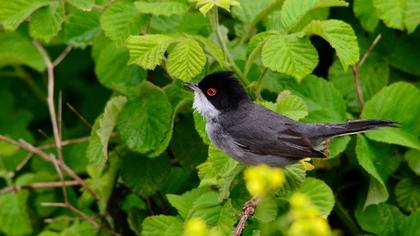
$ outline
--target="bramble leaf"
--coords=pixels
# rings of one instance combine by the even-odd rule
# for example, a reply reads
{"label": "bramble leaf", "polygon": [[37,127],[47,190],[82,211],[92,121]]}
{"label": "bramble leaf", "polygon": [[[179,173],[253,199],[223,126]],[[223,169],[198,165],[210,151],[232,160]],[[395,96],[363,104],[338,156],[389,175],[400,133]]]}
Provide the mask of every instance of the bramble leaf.
{"label": "bramble leaf", "polygon": [[47,0],[12,0],[14,1],[8,0],[0,0],[0,23],[6,30],[13,31],[28,17],[36,10],[40,7],[48,5],[49,1]]}
{"label": "bramble leaf", "polygon": [[133,36],[129,36],[126,43],[129,50],[130,58],[128,64],[137,64],[143,67],[143,68],[152,70],[158,65],[159,65],[164,56],[166,50],[173,40],[171,37],[164,35],[157,34],[153,35]]}
{"label": "bramble leaf", "polygon": [[167,69],[170,75],[176,78],[180,79],[184,81],[189,81],[197,75],[202,71],[206,62],[206,57],[203,50],[197,41],[190,39],[179,42],[173,50],[169,55],[167,63]]}
{"label": "bramble leaf", "polygon": [[0,206],[2,206],[0,209],[0,231],[8,235],[26,235],[32,233],[31,219],[28,211],[27,202],[29,197],[29,193],[27,190],[23,190],[16,193],[7,193],[0,196]]}
{"label": "bramble leaf", "polygon": [[148,2],[138,1],[134,3],[134,4],[138,11],[145,14],[160,15],[165,15],[165,16],[187,13],[189,6],[181,2],[162,1],[156,2]]}
{"label": "bramble leaf", "polygon": [[52,38],[56,36],[61,29],[62,28],[62,24],[64,20],[64,15],[65,13],[64,6],[57,2],[52,2],[48,7],[42,8],[37,11],[32,15],[31,20],[29,25],[29,29],[30,35],[34,38],[41,39],[48,43]]}
{"label": "bramble leaf", "polygon": [[409,177],[401,180],[396,186],[394,190],[395,190],[395,194],[396,200],[399,206],[406,211],[413,213],[414,212],[418,211],[420,208],[420,185],[419,180],[411,177]]}
{"label": "bramble leaf", "polygon": [[173,216],[157,215],[156,216],[152,216],[148,217],[144,220],[142,225],[143,229],[141,235],[144,236],[175,236],[182,235],[183,233],[183,221],[178,218]]}
{"label": "bramble leaf", "polygon": [[119,45],[121,45],[125,42],[129,35],[133,35],[137,34],[140,30],[141,26],[145,25],[147,21],[148,17],[144,16],[138,11],[134,8],[134,4],[130,2],[120,1],[114,3],[107,7],[101,16],[100,21],[101,26],[104,31],[105,35],[114,41]]}
{"label": "bramble leaf", "polygon": [[373,32],[378,24],[379,23],[379,19],[376,13],[376,11],[373,4],[373,0],[355,0],[353,4],[353,10],[360,23],[365,30],[369,32]]}
{"label": "bramble leaf", "polygon": [[95,0],[67,0],[67,2],[75,7],[80,9],[81,10],[86,11],[90,11],[94,5],[95,4]]}
{"label": "bramble leaf", "polygon": [[272,70],[294,76],[299,82],[307,75],[313,71],[318,63],[318,55],[316,50],[310,42],[308,38],[301,38],[296,35],[277,35],[269,38],[265,43],[262,50],[262,61],[264,65]]}
{"label": "bramble leaf", "polygon": [[335,201],[334,199],[334,195],[331,189],[324,181],[310,177],[307,177],[297,190],[297,192],[303,193],[310,198],[311,201],[319,211],[322,216],[327,217],[333,209]]}

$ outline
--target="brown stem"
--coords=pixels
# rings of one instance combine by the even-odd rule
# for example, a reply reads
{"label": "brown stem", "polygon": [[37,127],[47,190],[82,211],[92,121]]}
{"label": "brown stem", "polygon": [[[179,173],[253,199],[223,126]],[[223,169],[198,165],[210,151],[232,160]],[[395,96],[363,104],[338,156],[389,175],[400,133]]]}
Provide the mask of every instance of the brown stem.
{"label": "brown stem", "polygon": [[72,205],[68,203],[45,202],[44,202],[40,205],[47,207],[61,207],[66,208],[71,211],[81,218],[89,222],[97,228],[105,231],[115,236],[120,236],[120,234],[116,232],[112,229],[102,225],[97,222],[94,217],[88,215],[82,211],[78,209]]}
{"label": "brown stem", "polygon": [[[23,140],[17,141],[7,137],[3,135],[0,135],[0,141],[3,141],[9,143],[29,152],[35,154],[46,161],[53,163],[55,158],[54,158],[43,151],[39,148],[35,147],[32,145]],[[81,186],[87,190],[85,191],[87,191],[94,196],[96,200],[99,200],[99,197],[97,193],[91,189],[89,185],[87,185],[85,181],[78,176],[73,170],[64,163],[58,160],[58,164],[63,170],[65,172],[71,177],[75,180],[79,182]]]}
{"label": "brown stem", "polygon": [[55,59],[53,63],[52,62],[53,67],[55,67],[61,63],[70,52],[72,50],[72,46],[68,45],[70,46],[67,46],[59,56]]}
{"label": "brown stem", "polygon": [[[57,151],[58,158],[60,162],[65,163],[64,160],[62,150],[61,137],[57,120],[57,115],[54,102],[54,84],[55,80],[54,75],[54,65],[44,47],[37,41],[33,41],[34,46],[37,48],[43,58],[45,63],[47,67],[48,77],[48,94],[47,101],[51,120],[53,131],[55,143]],[[61,180],[63,184],[62,189],[64,198],[64,202],[68,202],[67,192],[64,183],[64,176],[61,168],[58,164],[56,160],[53,161],[54,165]],[[58,62],[59,62],[63,59],[59,59]],[[64,53],[65,56],[68,53]]]}
{"label": "brown stem", "polygon": [[[2,194],[12,192],[19,191],[23,189],[45,188],[61,187],[62,183],[61,181],[59,182],[39,182],[28,184],[12,186],[13,187],[7,187],[0,190],[0,194]],[[66,181],[64,182],[65,186],[77,186],[81,184],[78,181],[74,180],[69,180],[71,181]]]}
{"label": "brown stem", "polygon": [[358,104],[360,112],[363,110],[363,100],[359,77],[361,67],[365,62],[375,46],[376,46],[381,38],[381,34],[379,34],[374,40],[360,60],[357,64],[353,65],[352,66],[352,73],[354,78],[354,82],[356,90]]}
{"label": "brown stem", "polygon": [[254,197],[245,203],[245,204],[241,213],[241,217],[239,222],[232,233],[232,236],[240,236],[244,228],[248,218],[254,214],[255,210],[256,207],[258,203],[258,199]]}
{"label": "brown stem", "polygon": [[66,103],[66,106],[81,120],[88,128],[92,128],[92,124],[89,123],[91,122],[88,122],[86,118],[77,111],[70,103]]}

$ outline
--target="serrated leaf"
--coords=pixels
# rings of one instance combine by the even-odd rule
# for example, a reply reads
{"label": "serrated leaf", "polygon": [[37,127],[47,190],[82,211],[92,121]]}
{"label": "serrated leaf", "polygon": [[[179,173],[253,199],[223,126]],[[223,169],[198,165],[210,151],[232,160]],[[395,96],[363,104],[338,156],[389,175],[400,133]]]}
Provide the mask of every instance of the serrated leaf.
{"label": "serrated leaf", "polygon": [[355,15],[358,19],[363,28],[367,31],[372,33],[375,29],[379,22],[379,19],[377,15],[373,4],[373,0],[355,0],[353,4],[353,10]]}
{"label": "serrated leaf", "polygon": [[119,45],[121,45],[125,42],[129,35],[134,35],[138,33],[141,27],[146,24],[148,18],[135,9],[133,2],[120,1],[114,3],[107,7],[101,16],[100,20],[101,26],[104,31],[105,35],[114,41]]}
{"label": "serrated leaf", "polygon": [[139,98],[133,98],[128,101],[120,114],[117,126],[122,138],[129,148],[140,153],[147,154],[151,157],[157,156],[166,148],[168,144],[165,140],[172,130],[172,116],[173,112],[172,107],[167,97],[160,88],[148,82],[144,82],[139,89]]}
{"label": "serrated leaf", "polygon": [[157,34],[153,35],[131,36],[127,39],[127,46],[130,55],[129,64],[137,64],[143,67],[143,68],[153,70],[156,66],[160,64],[166,50],[173,40],[171,37],[164,35]]}
{"label": "serrated leaf", "polygon": [[232,15],[237,18],[243,22],[250,23],[256,18],[258,14],[275,2],[275,0],[261,0],[257,1],[251,0],[240,0],[240,7],[234,8],[232,10]]}
{"label": "serrated leaf", "polygon": [[280,193],[282,197],[287,197],[300,187],[300,186],[304,181],[306,176],[306,172],[304,167],[302,163],[297,163],[295,164],[289,165],[284,168],[285,180],[285,182],[282,188],[280,189]]}
{"label": "serrated leaf", "polygon": [[183,221],[178,218],[173,216],[158,215],[156,216],[152,216],[148,217],[144,220],[142,225],[143,229],[141,233],[141,236],[178,236],[183,234]]}
{"label": "serrated leaf", "polygon": [[206,52],[210,55],[221,65],[223,65],[225,59],[224,58],[224,53],[216,43],[210,39],[204,37],[202,36],[197,35],[193,36],[193,38],[203,45],[202,46]]}
{"label": "serrated leaf", "polygon": [[147,72],[143,69],[137,66],[133,65],[127,65],[129,60],[129,56],[127,48],[118,48],[112,43],[105,44],[96,60],[95,68],[95,72],[100,83],[106,87],[113,90],[117,91],[126,95],[133,96],[136,92],[141,84],[147,77]]}
{"label": "serrated leaf", "polygon": [[404,17],[404,22],[408,33],[410,33],[414,32],[414,31],[420,23],[420,1],[416,0],[405,0],[407,1],[406,5],[406,9]]}
{"label": "serrated leaf", "polygon": [[309,197],[311,201],[319,211],[322,216],[327,217],[333,209],[335,202],[333,193],[331,189],[324,181],[310,177],[308,177],[300,186],[297,191],[304,194]]}
{"label": "serrated leaf", "polygon": [[191,2],[196,2],[196,8],[199,8],[199,10],[202,14],[206,15],[208,12],[209,11],[215,7],[220,7],[228,11],[230,11],[230,7],[233,6],[239,6],[240,4],[238,0],[225,0],[221,1],[217,0],[188,0]]}
{"label": "serrated leaf", "polygon": [[304,77],[313,71],[318,63],[318,55],[316,49],[310,42],[308,38],[301,38],[296,35],[279,35],[270,37],[265,43],[262,50],[262,61],[265,66],[275,71],[281,72],[295,77],[299,82]]}
{"label": "serrated leaf", "polygon": [[56,36],[61,29],[64,18],[65,11],[64,6],[57,2],[52,2],[48,7],[42,8],[38,10],[32,15],[31,20],[29,26],[29,30],[31,37],[43,40],[43,41],[48,42],[55,36]]}
{"label": "serrated leaf", "polygon": [[275,220],[277,216],[278,207],[276,201],[276,200],[273,196],[269,195],[261,199],[256,208],[255,211],[254,217],[258,220],[262,222],[267,223],[271,222]]}
{"label": "serrated leaf", "polygon": [[[362,229],[368,232],[373,233],[376,235],[386,235],[386,232],[395,232],[399,227],[402,222],[406,217],[398,208],[393,205],[382,203],[377,205],[371,205],[363,210],[362,207],[357,208],[355,214],[358,223]],[[382,225],[387,227],[378,227],[378,225]]]}
{"label": "serrated leaf", "polygon": [[23,36],[17,33],[6,33],[2,32],[4,33],[0,33],[0,68],[9,65],[26,65],[34,69],[39,72],[44,71],[46,67],[42,57],[38,51],[31,42],[30,39]]}
{"label": "serrated leaf", "polygon": [[405,153],[405,159],[408,163],[408,165],[414,173],[416,173],[419,177],[420,175],[420,152],[419,150],[411,149]]}
{"label": "serrated leaf", "polygon": [[165,154],[155,158],[150,158],[136,154],[131,153],[122,157],[121,170],[121,174],[124,184],[128,186],[131,190],[140,195],[145,197],[149,196],[153,194],[160,189],[163,185],[165,180],[169,174],[170,170],[170,165],[168,156]]}
{"label": "serrated leaf", "polygon": [[81,9],[79,10],[89,11],[91,10],[95,3],[95,0],[66,0],[67,2],[75,7]]}
{"label": "serrated leaf", "polygon": [[420,76],[420,68],[417,63],[417,57],[420,53],[420,44],[417,43],[418,39],[415,37],[411,37],[404,35],[402,35],[396,39],[394,43],[401,46],[397,47],[390,47],[389,49],[390,51],[389,64],[398,69],[404,72],[416,75],[416,76]]}
{"label": "serrated leaf", "polygon": [[395,144],[413,148],[420,149],[420,144],[418,136],[420,129],[420,99],[419,101],[420,92],[417,88],[410,84],[403,82],[398,82],[384,88],[374,96],[369,101],[365,103],[364,109],[361,116],[364,119],[386,119],[395,121],[401,124],[399,128],[384,128],[380,130],[365,133],[367,137],[376,141]]}
{"label": "serrated leaf", "polygon": [[348,66],[357,63],[359,59],[359,48],[356,36],[353,29],[352,29],[351,25],[339,20],[335,20],[317,21],[317,20],[310,23],[305,30],[307,34],[311,35],[312,34],[318,35],[328,41],[331,46],[335,49],[338,57],[344,69],[346,70]]}
{"label": "serrated leaf", "polygon": [[418,179],[410,178],[404,178],[396,185],[395,190],[395,194],[396,200],[399,206],[406,211],[411,212],[415,212],[419,210],[420,208],[420,183]]}
{"label": "serrated leaf", "polygon": [[280,18],[280,20],[284,30],[287,31],[291,29],[296,25],[297,25],[304,15],[314,7],[318,0],[304,0],[300,1],[290,0],[285,0],[282,7]]}
{"label": "serrated leaf", "polygon": [[127,100],[127,98],[123,96],[118,96],[110,99],[107,103],[103,114],[99,116],[94,125],[91,132],[91,136],[89,141],[89,145],[87,151],[87,157],[90,163],[102,170],[108,158],[108,143],[111,136],[113,130],[116,125],[118,116]]}
{"label": "serrated leaf", "polygon": [[398,167],[401,160],[396,156],[393,155],[389,145],[386,145],[369,141],[362,135],[358,135],[357,140],[356,149],[356,153],[358,162],[363,168],[366,171],[374,178],[370,180],[369,190],[367,198],[364,205],[364,208],[372,204],[377,204],[386,201],[388,198],[388,193],[385,185],[388,178]]}
{"label": "serrated leaf", "polygon": [[420,224],[417,222],[420,222],[420,211],[417,211],[409,216],[406,220],[403,221],[399,228],[399,233],[398,231],[396,235],[413,236],[417,236],[417,235],[420,230]]}
{"label": "serrated leaf", "polygon": [[32,233],[31,219],[28,211],[27,204],[29,193],[27,190],[23,190],[16,193],[7,193],[0,196],[0,206],[2,206],[0,209],[0,231],[8,235],[27,235]]}
{"label": "serrated leaf", "polygon": [[138,11],[145,14],[159,15],[163,15],[167,16],[172,15],[187,13],[189,6],[181,2],[162,1],[158,2],[148,2],[138,1],[134,3]]}
{"label": "serrated leaf", "polygon": [[222,186],[224,183],[224,178],[230,174],[235,169],[239,162],[237,162],[212,145],[209,146],[208,158],[205,162],[201,164],[197,167],[198,171],[198,175],[200,178],[200,186],[213,185],[217,185]]}
{"label": "serrated leaf", "polygon": [[206,123],[205,118],[201,116],[198,112],[194,112],[193,116],[194,120],[194,125],[197,132],[200,136],[205,144],[210,144],[210,140],[205,130],[205,127]]}
{"label": "serrated leaf", "polygon": [[208,36],[211,32],[211,27],[209,22],[207,18],[200,13],[196,12],[188,12],[180,15],[162,16],[155,16],[151,17],[151,21],[150,26],[151,32],[156,33],[165,33],[163,34],[173,33],[177,34],[181,33],[185,33],[194,34],[193,37],[201,35]]}
{"label": "serrated leaf", "polygon": [[308,109],[303,99],[298,96],[294,95],[288,95],[284,97],[281,97],[282,93],[278,95],[277,102],[277,107],[275,111],[288,117],[295,120],[299,120],[307,116],[308,114]]}
{"label": "serrated leaf", "polygon": [[406,5],[406,0],[373,0],[373,3],[379,18],[384,21],[384,22],[388,27],[397,29],[402,30],[404,29],[404,13]]}
{"label": "serrated leaf", "polygon": [[43,6],[48,5],[49,1],[47,0],[0,0],[0,22],[6,30],[13,31],[28,17],[37,9]]}
{"label": "serrated leaf", "polygon": [[63,31],[61,31],[59,35],[64,42],[78,48],[84,48],[92,44],[93,40],[101,30],[99,21],[100,17],[100,13],[95,11],[87,12],[82,11],[78,10],[80,11],[75,11],[71,14],[67,20],[64,25]]}
{"label": "serrated leaf", "polygon": [[189,81],[196,76],[201,73],[203,69],[206,62],[206,58],[203,50],[197,41],[191,39],[179,42],[175,47],[170,53],[167,62],[167,69],[169,74],[174,77],[180,79],[184,81]]}
{"label": "serrated leaf", "polygon": [[199,187],[201,188],[196,188],[182,194],[183,195],[167,194],[167,198],[169,202],[173,207],[177,209],[178,213],[182,218],[186,219],[188,215],[188,213],[191,209],[195,201],[202,195],[212,190],[208,187]]}

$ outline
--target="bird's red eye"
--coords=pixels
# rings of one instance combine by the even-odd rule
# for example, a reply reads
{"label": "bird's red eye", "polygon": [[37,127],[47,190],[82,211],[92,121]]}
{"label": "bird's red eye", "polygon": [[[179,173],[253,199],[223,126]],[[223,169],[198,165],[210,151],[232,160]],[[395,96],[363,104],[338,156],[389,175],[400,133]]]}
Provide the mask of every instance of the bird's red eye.
{"label": "bird's red eye", "polygon": [[217,90],[214,88],[209,88],[207,91],[207,95],[213,97],[211,96],[215,96],[217,94]]}

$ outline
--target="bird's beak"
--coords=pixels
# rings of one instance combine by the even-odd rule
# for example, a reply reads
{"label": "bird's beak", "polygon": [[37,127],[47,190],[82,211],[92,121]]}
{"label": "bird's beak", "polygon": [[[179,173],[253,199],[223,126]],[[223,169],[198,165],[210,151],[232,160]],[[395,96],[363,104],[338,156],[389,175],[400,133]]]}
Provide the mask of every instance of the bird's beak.
{"label": "bird's beak", "polygon": [[196,91],[200,90],[198,86],[198,84],[190,82],[185,82],[184,81],[183,86],[187,87],[192,90]]}

